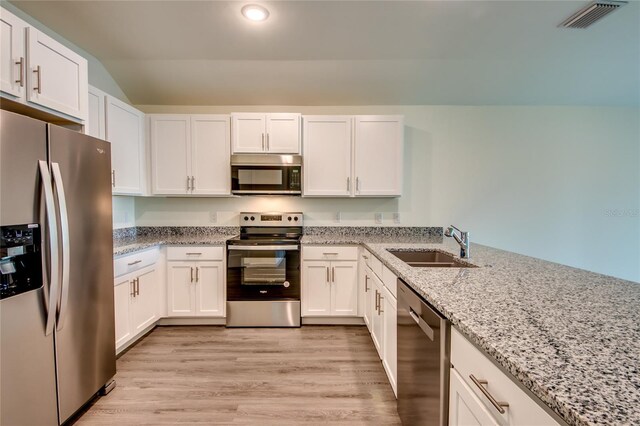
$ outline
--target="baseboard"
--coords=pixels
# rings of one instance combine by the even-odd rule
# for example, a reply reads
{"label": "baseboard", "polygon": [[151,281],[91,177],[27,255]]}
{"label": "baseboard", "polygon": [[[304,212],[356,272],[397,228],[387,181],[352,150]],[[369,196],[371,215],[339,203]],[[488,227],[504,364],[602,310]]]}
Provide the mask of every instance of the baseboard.
{"label": "baseboard", "polygon": [[157,325],[162,326],[185,325],[226,325],[226,318],[214,318],[192,317],[181,317],[175,318],[161,318],[157,323]]}
{"label": "baseboard", "polygon": [[364,319],[361,317],[302,317],[302,325],[365,325]]}
{"label": "baseboard", "polygon": [[116,349],[116,360],[120,357],[144,338],[155,328],[157,323],[154,323],[146,328],[139,334],[128,342],[125,345],[118,349]]}

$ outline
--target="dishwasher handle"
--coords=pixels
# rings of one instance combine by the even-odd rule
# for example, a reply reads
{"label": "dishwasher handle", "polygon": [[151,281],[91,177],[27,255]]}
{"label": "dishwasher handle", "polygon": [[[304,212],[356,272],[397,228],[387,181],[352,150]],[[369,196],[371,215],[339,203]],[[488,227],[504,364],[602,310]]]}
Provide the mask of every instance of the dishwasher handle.
{"label": "dishwasher handle", "polygon": [[435,335],[434,330],[420,317],[417,314],[412,308],[409,308],[409,314],[411,317],[427,336],[432,341],[434,341]]}

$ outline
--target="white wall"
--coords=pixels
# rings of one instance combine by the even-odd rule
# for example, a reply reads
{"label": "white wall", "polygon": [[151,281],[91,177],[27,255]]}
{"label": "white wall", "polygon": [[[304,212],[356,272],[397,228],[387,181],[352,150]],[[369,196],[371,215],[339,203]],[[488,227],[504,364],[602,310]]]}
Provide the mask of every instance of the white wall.
{"label": "white wall", "polygon": [[[400,212],[403,225],[445,226],[451,223],[471,232],[472,241],[640,282],[640,111],[636,108],[540,107],[370,106],[366,107],[249,107],[137,106],[147,113],[227,113],[235,111],[294,111],[317,114],[405,114],[405,159],[404,194],[400,199],[332,200],[278,197],[204,198],[136,198],[136,225],[192,225],[237,224],[237,212],[244,210],[304,210],[309,225],[336,225],[333,216],[342,211],[342,224],[374,225],[374,212],[384,212],[386,225],[392,224],[391,212]],[[211,211],[216,213],[217,221],[211,221]]]}

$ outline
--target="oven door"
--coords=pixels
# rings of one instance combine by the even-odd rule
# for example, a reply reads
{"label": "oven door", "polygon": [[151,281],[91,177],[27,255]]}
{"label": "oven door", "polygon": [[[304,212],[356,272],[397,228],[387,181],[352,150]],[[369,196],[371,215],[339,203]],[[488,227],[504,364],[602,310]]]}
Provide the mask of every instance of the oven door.
{"label": "oven door", "polygon": [[293,245],[256,246],[228,245],[227,272],[227,301],[287,300],[300,300],[300,250],[298,245]]}
{"label": "oven door", "polygon": [[297,165],[288,166],[284,165],[232,165],[231,170],[231,180],[232,193],[237,194],[277,194],[294,195],[301,194],[301,167]]}

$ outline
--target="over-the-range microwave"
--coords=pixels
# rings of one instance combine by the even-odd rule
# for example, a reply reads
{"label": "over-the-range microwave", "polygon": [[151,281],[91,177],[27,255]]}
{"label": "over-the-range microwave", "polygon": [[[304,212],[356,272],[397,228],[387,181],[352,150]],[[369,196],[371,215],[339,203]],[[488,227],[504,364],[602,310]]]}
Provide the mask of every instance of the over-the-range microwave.
{"label": "over-the-range microwave", "polygon": [[239,195],[247,195],[251,194],[260,195],[274,194],[291,195],[300,195],[302,178],[302,159],[300,155],[256,154],[238,154],[231,156],[231,193]]}

